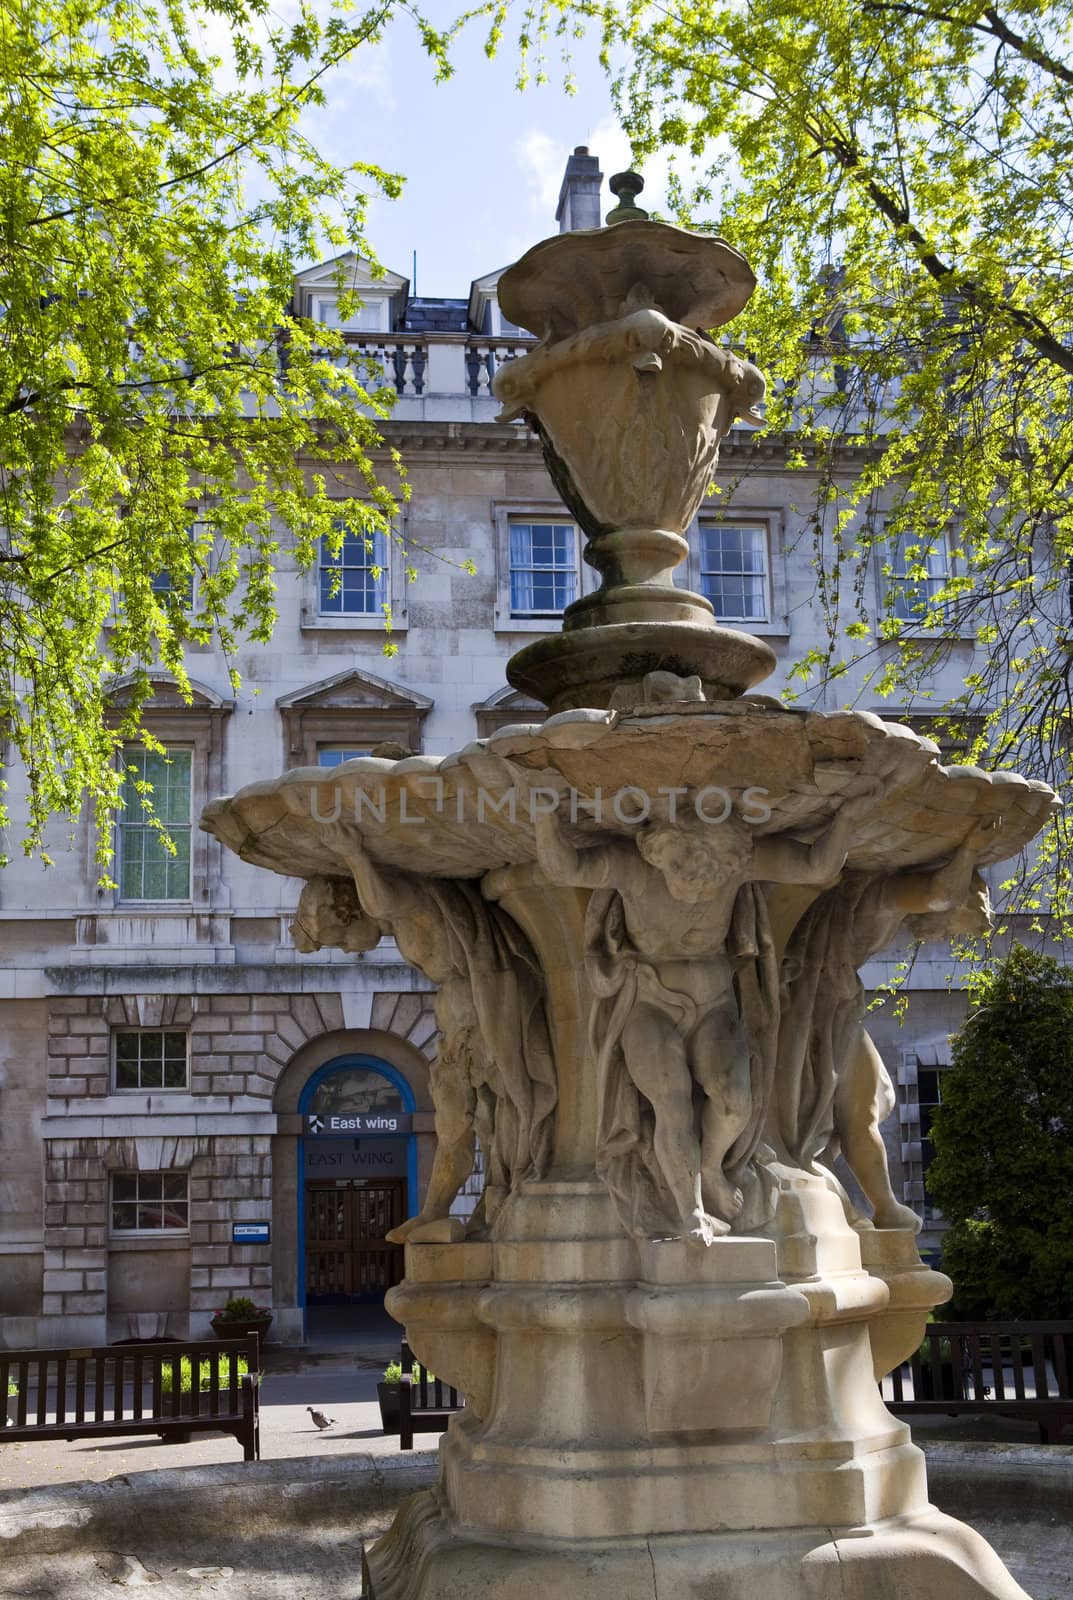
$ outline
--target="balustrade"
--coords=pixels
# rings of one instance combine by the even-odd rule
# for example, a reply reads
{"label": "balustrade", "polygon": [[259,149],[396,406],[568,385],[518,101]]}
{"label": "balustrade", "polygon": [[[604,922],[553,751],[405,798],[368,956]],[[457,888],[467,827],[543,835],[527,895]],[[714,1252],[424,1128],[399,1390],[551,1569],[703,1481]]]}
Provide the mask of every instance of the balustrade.
{"label": "balustrade", "polygon": [[417,398],[430,395],[466,395],[472,398],[492,399],[492,381],[498,368],[532,348],[533,341],[519,338],[497,339],[458,334],[457,340],[436,339],[436,360],[430,356],[430,342],[426,336],[405,334],[344,333],[344,338],[349,351],[364,364],[366,386],[376,387],[379,372],[384,385],[393,388],[400,398]]}

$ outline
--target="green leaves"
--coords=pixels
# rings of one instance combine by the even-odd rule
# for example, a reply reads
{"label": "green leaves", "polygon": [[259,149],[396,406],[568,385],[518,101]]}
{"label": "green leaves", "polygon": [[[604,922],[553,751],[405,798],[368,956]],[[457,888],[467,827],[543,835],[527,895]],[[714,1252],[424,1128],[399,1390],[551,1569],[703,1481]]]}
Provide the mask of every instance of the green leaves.
{"label": "green leaves", "polygon": [[[1065,783],[1069,775],[1073,634],[1068,577],[1073,551],[1073,16],[1069,7],[1023,0],[995,9],[906,0],[696,0],[684,6],[650,8],[640,0],[544,0],[547,11],[591,20],[612,65],[617,108],[638,164],[669,148],[678,220],[719,233],[748,256],[760,285],[730,332],[769,377],[768,433],[786,435],[790,464],[803,478],[793,497],[816,508],[798,550],[812,546],[817,607],[827,641],[796,663],[794,694],[817,695],[837,677],[850,705],[887,697],[897,709],[934,695],[977,724],[973,759]],[[907,618],[873,592],[891,542],[906,534],[944,540],[958,552],[922,613]],[[1064,928],[1073,910],[1061,877],[1050,874],[1054,912]],[[1048,845],[1053,862],[1068,857],[1067,823],[1057,820]]]}
{"label": "green leaves", "polygon": [[[266,639],[275,616],[274,568],[284,554],[307,567],[337,520],[390,537],[404,483],[397,455],[382,451],[377,425],[393,398],[382,378],[351,360],[340,333],[304,322],[291,305],[295,271],[334,249],[372,255],[362,231],[368,196],[398,194],[402,179],[369,163],[332,164],[309,145],[298,120],[332,66],[378,35],[396,8],[392,0],[360,12],[344,0],[303,7],[282,24],[257,0],[41,0],[13,0],[0,17],[0,527],[0,726],[28,769],[24,847],[36,849],[50,813],[78,814],[88,793],[103,821],[119,797],[115,750],[137,731],[153,665],[166,666],[185,687],[187,646],[217,643],[230,658],[242,638]],[[109,685],[131,673],[134,686],[121,712],[109,718]],[[442,63],[443,38],[417,17],[425,48]],[[309,492],[309,463],[330,492]]]}
{"label": "green leaves", "polygon": [[942,1104],[936,1111],[931,1133],[936,1153],[928,1175],[929,1190],[953,1226],[944,1243],[943,1268],[954,1278],[958,1313],[966,1317],[1067,1317],[1073,1300],[1073,974],[1057,961],[1016,945],[1006,960],[979,973],[972,989],[970,1017],[954,1042],[952,1067],[942,1076]]}

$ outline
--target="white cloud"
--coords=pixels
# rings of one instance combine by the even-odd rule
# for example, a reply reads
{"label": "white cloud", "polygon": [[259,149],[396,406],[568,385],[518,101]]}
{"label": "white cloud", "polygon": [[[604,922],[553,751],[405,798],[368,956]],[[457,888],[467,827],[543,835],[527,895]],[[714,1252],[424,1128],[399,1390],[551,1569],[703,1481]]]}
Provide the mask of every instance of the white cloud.
{"label": "white cloud", "polygon": [[631,166],[629,141],[613,117],[607,116],[589,128],[586,142],[591,154],[598,158],[606,179],[616,173],[627,169]]}
{"label": "white cloud", "polygon": [[[518,166],[526,183],[526,203],[530,211],[538,214],[546,224],[552,224],[567,160],[575,146],[567,147],[538,128],[532,128],[515,141],[514,152]],[[629,140],[613,117],[607,116],[589,127],[584,144],[598,160],[605,179],[604,210],[609,210],[615,201],[606,188],[607,178],[631,166]],[[665,209],[668,169],[668,159],[661,154],[646,164],[644,174],[646,185],[642,203]]]}
{"label": "white cloud", "polygon": [[528,184],[527,202],[530,209],[535,210],[546,216],[553,217],[567,157],[569,153],[547,134],[537,129],[532,129],[515,142],[514,150],[518,164]]}

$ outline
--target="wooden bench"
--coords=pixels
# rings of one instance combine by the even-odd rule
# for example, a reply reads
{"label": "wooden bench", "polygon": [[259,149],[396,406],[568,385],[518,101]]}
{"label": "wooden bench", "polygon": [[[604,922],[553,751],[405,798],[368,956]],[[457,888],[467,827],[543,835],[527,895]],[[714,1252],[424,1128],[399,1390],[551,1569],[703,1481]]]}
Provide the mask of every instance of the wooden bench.
{"label": "wooden bench", "polygon": [[413,1449],[415,1432],[442,1432],[446,1429],[451,1415],[464,1407],[465,1402],[457,1390],[435,1377],[430,1378],[423,1366],[419,1368],[421,1375],[418,1379],[413,1376],[414,1357],[407,1343],[402,1346],[401,1362],[403,1372],[400,1382],[400,1450]]}
{"label": "wooden bench", "polygon": [[1060,1444],[1064,1429],[1073,1423],[1073,1322],[1043,1321],[1018,1323],[929,1323],[921,1349],[884,1379],[881,1387],[888,1409],[898,1415],[942,1412],[949,1415],[984,1413],[1037,1422],[1042,1444]]}
{"label": "wooden bench", "polygon": [[[8,1425],[0,1434],[0,1444],[16,1440],[65,1439],[151,1434],[180,1443],[196,1432],[227,1432],[243,1445],[244,1460],[251,1461],[260,1457],[258,1387],[260,1360],[258,1338],[255,1333],[241,1339],[224,1341],[139,1344],[82,1349],[14,1351],[0,1350],[0,1394],[6,1396],[13,1382],[17,1394],[8,1400]],[[181,1384],[181,1364],[185,1358],[199,1376],[202,1363],[209,1362],[209,1385],[204,1391],[195,1385],[184,1396]],[[248,1373],[238,1374],[238,1357],[247,1359]],[[167,1371],[171,1391],[164,1385]]]}

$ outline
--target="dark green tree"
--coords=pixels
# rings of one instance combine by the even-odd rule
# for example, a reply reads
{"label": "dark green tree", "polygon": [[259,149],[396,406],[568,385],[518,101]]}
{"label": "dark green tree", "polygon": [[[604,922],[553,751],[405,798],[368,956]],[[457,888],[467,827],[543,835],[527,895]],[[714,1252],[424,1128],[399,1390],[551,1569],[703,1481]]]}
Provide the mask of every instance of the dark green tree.
{"label": "dark green tree", "polygon": [[952,1067],[943,1075],[943,1101],[931,1126],[936,1155],[929,1172],[929,1190],[952,1225],[943,1245],[943,1267],[955,1283],[955,1312],[964,1318],[1067,1318],[1073,1315],[1073,971],[1051,958],[1015,944],[1007,958],[981,974],[973,988],[970,1016],[954,1043]]}

